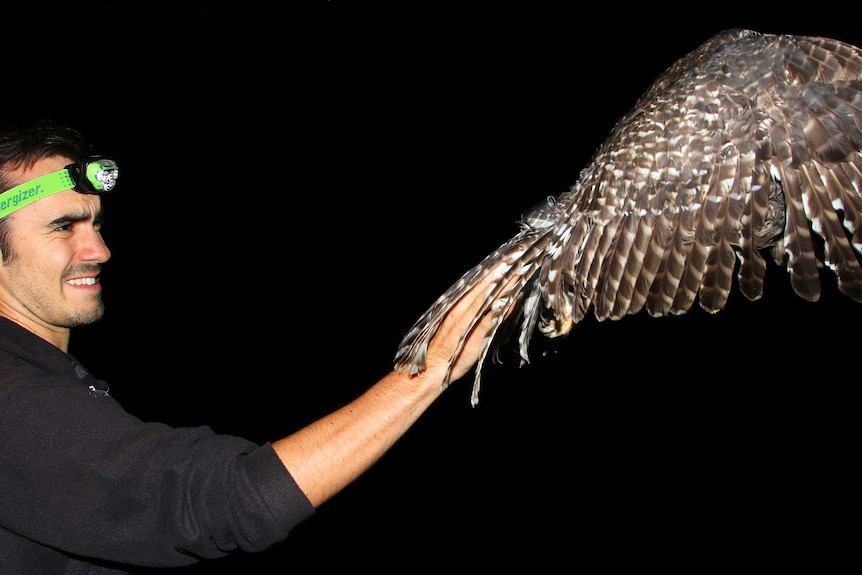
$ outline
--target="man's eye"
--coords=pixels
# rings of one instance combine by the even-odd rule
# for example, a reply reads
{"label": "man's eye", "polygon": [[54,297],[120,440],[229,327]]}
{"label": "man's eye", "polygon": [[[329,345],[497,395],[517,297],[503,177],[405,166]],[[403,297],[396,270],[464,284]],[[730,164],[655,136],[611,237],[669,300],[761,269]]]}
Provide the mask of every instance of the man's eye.
{"label": "man's eye", "polygon": [[70,223],[63,223],[65,224],[60,224],[55,227],[55,231],[59,231],[66,232],[71,231],[72,224]]}

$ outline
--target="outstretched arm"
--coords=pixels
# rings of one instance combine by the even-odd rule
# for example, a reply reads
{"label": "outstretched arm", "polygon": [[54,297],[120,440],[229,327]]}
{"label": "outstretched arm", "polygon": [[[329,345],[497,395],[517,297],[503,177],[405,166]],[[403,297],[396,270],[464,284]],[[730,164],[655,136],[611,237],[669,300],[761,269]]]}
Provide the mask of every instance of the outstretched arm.
{"label": "outstretched arm", "polygon": [[[426,369],[412,377],[405,371],[393,370],[356,399],[300,430],[274,443],[275,450],[282,462],[313,505],[317,507],[344,488],[368,469],[403,435],[442,393],[442,386],[450,357],[455,350],[461,335],[468,327],[480,305],[488,286],[487,280],[469,292],[450,312],[429,344]],[[471,333],[452,368],[451,381],[457,380],[467,373],[478,360],[483,337],[491,321],[486,317]]]}

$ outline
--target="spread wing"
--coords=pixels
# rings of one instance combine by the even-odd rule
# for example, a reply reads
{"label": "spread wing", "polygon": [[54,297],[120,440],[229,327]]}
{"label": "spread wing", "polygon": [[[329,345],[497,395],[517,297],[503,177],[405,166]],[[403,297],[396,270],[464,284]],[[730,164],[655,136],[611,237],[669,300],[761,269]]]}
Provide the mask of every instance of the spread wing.
{"label": "spread wing", "polygon": [[862,49],[828,38],[765,34],[735,28],[716,35],[664,71],[617,124],[568,191],[525,214],[520,231],[466,273],[431,305],[404,337],[395,356],[396,368],[416,373],[424,369],[428,343],[452,306],[489,273],[496,277],[468,334],[486,313],[494,316],[475,374],[472,402],[477,403],[482,367],[502,326],[515,323],[521,361],[527,362],[529,342],[535,331],[550,338],[564,336],[590,312],[600,321],[643,312],[656,316],[686,313],[696,300],[709,313],[722,310],[735,283],[748,299],[762,298],[767,256],[786,268],[795,293],[814,302],[820,295],[822,269],[832,272],[842,293],[862,303],[860,218],[862,214]]}

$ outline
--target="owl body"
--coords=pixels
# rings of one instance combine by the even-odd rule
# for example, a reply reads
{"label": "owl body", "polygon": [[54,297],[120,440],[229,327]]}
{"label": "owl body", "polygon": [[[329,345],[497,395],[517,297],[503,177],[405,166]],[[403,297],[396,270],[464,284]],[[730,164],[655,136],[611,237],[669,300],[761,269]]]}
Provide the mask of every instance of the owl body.
{"label": "owl body", "polygon": [[551,338],[564,336],[590,312],[599,320],[616,319],[644,311],[653,316],[686,313],[697,300],[701,308],[714,313],[723,308],[735,284],[748,299],[762,298],[767,256],[787,269],[794,292],[812,302],[820,296],[820,270],[825,267],[835,274],[841,292],[862,302],[860,219],[862,204],[862,49],[828,38],[765,34],[739,29],[722,32],[676,62],[652,84],[613,128],[569,190],[526,213],[518,232],[461,277],[423,314],[403,339],[396,355],[396,367],[415,373],[424,369],[426,346],[453,304],[490,273],[496,277],[473,326],[486,314],[494,316],[475,375],[472,402],[477,403],[482,366],[501,326],[515,321],[521,359],[527,362],[530,339],[535,332]]}

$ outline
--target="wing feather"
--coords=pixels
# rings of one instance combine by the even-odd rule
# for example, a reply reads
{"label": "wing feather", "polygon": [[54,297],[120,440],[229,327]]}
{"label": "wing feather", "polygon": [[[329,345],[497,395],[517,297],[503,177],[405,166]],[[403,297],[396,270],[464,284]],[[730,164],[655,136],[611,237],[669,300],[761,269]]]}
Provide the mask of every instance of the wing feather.
{"label": "wing feather", "polygon": [[651,284],[645,305],[645,309],[650,315],[655,317],[667,315],[671,312],[691,248],[694,244],[696,229],[701,208],[694,207],[680,212],[674,222],[674,226],[670,231],[669,245],[663,254],[654,282]]}
{"label": "wing feather", "polygon": [[818,171],[816,166],[804,166],[800,167],[803,197],[808,199],[805,206],[813,231],[823,239],[824,245],[823,263],[836,274],[840,291],[858,300],[862,299],[862,271],[857,255],[848,238],[846,230]]}
{"label": "wing feather", "polygon": [[669,313],[678,314],[687,312],[693,303],[701,286],[709,253],[718,241],[716,234],[716,226],[724,209],[725,199],[724,183],[732,174],[732,167],[725,161],[720,163],[712,173],[707,192],[702,201],[688,254]]}
{"label": "wing feather", "polygon": [[733,273],[738,259],[736,250],[742,243],[740,225],[745,207],[744,202],[751,184],[751,174],[754,161],[754,153],[750,153],[737,155],[736,164],[728,191],[724,195],[714,229],[714,242],[709,251],[700,291],[700,306],[710,312],[717,312],[725,307],[733,286]]}
{"label": "wing feather", "polygon": [[628,310],[628,314],[636,314],[643,310],[649,298],[651,291],[651,286],[660,281],[657,279],[662,268],[665,255],[669,249],[669,245],[672,240],[672,232],[676,227],[675,221],[678,217],[678,213],[674,214],[661,213],[654,218],[649,241],[645,250],[642,263],[634,285],[632,300]]}
{"label": "wing feather", "polygon": [[[619,308],[628,309],[634,285],[632,278],[636,276],[643,260],[644,242],[649,240],[649,232],[648,228],[641,227],[642,218],[635,215],[627,215],[619,227],[613,250],[605,260],[605,268],[600,275],[595,304],[595,315],[600,321],[609,317],[619,318]],[[636,268],[633,274],[630,267]]]}
{"label": "wing feather", "polygon": [[818,252],[812,240],[808,220],[804,206],[803,191],[796,171],[780,167],[781,180],[785,194],[786,202],[786,227],[784,235],[784,249],[788,259],[786,265],[794,291],[801,297],[809,301],[818,301],[821,290],[819,272]]}
{"label": "wing feather", "polygon": [[620,319],[626,315],[639,312],[640,308],[633,310],[633,306],[642,306],[644,300],[639,296],[638,283],[641,278],[648,282],[654,277],[654,271],[647,268],[649,262],[648,251],[653,239],[657,220],[649,215],[649,213],[639,217],[631,217],[632,221],[636,227],[620,278],[618,284],[609,317],[613,319]]}
{"label": "wing feather", "polygon": [[841,206],[844,216],[844,225],[852,235],[852,244],[856,250],[862,252],[862,192],[862,155],[857,154],[853,161],[839,165],[824,173],[824,184],[836,204]]}
{"label": "wing feather", "polygon": [[[613,216],[606,224],[594,227],[582,261],[587,265],[583,265],[575,278],[584,289],[583,297],[586,302],[593,303],[600,280],[605,280],[604,275],[606,271],[605,261],[607,256],[611,255],[618,243],[618,231],[624,219],[622,216]],[[606,318],[594,304],[594,311],[598,319],[602,320]]]}
{"label": "wing feather", "polygon": [[[768,173],[762,169],[755,169],[740,219],[742,240],[740,255],[741,262],[738,275],[738,281],[741,292],[750,300],[756,300],[762,297],[766,268],[766,261],[759,250],[772,244],[777,231],[784,228],[784,215],[783,204],[770,203],[770,193],[774,191],[780,192],[779,186],[774,186]],[[769,212],[772,204],[773,212]],[[780,214],[774,211],[780,209]]]}

